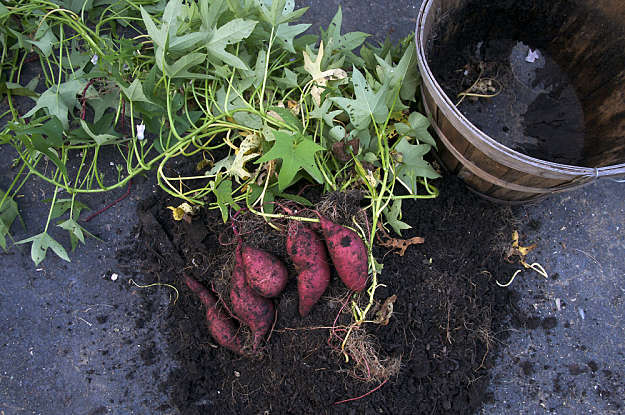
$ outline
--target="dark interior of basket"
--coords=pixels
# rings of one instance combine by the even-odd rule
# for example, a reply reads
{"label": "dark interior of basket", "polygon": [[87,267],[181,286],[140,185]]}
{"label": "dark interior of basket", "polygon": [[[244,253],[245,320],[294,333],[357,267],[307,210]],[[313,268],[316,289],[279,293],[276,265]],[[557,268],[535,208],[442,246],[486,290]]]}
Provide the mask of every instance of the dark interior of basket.
{"label": "dark interior of basket", "polygon": [[603,167],[625,163],[625,0],[441,0],[441,20],[445,21],[436,35],[449,39],[458,39],[457,32],[461,30],[464,43],[467,36],[477,39],[508,38],[525,42],[532,47],[547,51],[566,73],[575,89],[584,113],[584,137],[582,165],[589,167]]}

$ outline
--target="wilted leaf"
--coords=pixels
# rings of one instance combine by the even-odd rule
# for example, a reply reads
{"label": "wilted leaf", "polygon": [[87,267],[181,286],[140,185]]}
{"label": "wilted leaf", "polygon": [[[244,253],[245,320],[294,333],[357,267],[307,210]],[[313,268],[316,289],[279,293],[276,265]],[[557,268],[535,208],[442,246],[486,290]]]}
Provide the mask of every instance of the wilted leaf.
{"label": "wilted leaf", "polygon": [[388,324],[393,313],[394,303],[398,297],[396,295],[392,295],[385,300],[380,307],[376,313],[376,317],[374,322],[381,325],[388,325]]}
{"label": "wilted leaf", "polygon": [[337,68],[324,71],[321,70],[321,63],[323,59],[324,49],[323,41],[321,43],[315,61],[312,60],[307,51],[303,51],[304,63],[304,68],[312,77],[313,81],[313,85],[310,92],[317,106],[320,105],[321,96],[329,80],[338,80],[347,78],[347,74],[343,69]]}
{"label": "wilted leaf", "polygon": [[166,207],[172,211],[172,216],[175,221],[179,221],[183,219],[189,223],[191,222],[191,217],[197,213],[199,206],[192,206],[186,202],[182,202],[178,207],[168,206]]}
{"label": "wilted leaf", "polygon": [[385,230],[379,222],[378,225],[378,229],[379,233],[376,234],[378,245],[394,250],[394,253],[402,257],[409,246],[413,245],[422,244],[426,241],[421,237],[415,237],[408,239],[392,238]]}
{"label": "wilted leaf", "polygon": [[229,167],[228,172],[236,178],[239,179],[245,180],[251,177],[251,175],[245,168],[245,163],[250,160],[257,157],[261,154],[254,151],[261,145],[261,138],[255,133],[247,136],[241,143],[231,166]]}

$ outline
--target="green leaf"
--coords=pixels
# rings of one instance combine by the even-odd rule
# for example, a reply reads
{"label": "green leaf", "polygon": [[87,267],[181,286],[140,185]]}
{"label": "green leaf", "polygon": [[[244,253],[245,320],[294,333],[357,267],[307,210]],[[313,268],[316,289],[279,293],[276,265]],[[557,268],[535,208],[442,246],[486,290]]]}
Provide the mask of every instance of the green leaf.
{"label": "green leaf", "polygon": [[301,134],[293,135],[283,131],[277,131],[274,133],[275,139],[275,143],[269,152],[265,153],[256,163],[262,163],[276,159],[282,159],[282,165],[280,169],[278,179],[279,191],[282,191],[292,184],[293,180],[298,172],[303,169],[319,183],[323,183],[323,176],[316,164],[315,159],[315,153],[325,148],[314,142],[310,136],[305,136]]}
{"label": "green leaf", "polygon": [[226,223],[228,219],[228,207],[231,206],[236,210],[239,210],[240,208],[232,198],[232,180],[224,180],[213,190],[217,199],[217,203],[221,212],[224,223]]}
{"label": "green leaf", "polygon": [[45,259],[48,248],[52,249],[53,252],[62,259],[68,262],[71,262],[66,251],[62,245],[45,232],[42,233],[15,243],[16,245],[28,243],[32,243],[31,248],[31,258],[36,265],[38,265]]}
{"label": "green leaf", "polygon": [[173,53],[179,54],[190,50],[196,47],[199,43],[204,42],[209,39],[209,33],[205,31],[195,32],[186,34],[182,36],[171,39],[168,46],[168,52]]}
{"label": "green leaf", "polygon": [[274,27],[281,23],[281,18],[283,14],[293,10],[294,8],[294,0],[257,0],[258,6],[260,10],[262,19],[269,24]]}
{"label": "green leaf", "polygon": [[[400,98],[405,101],[416,101],[417,95],[417,88],[420,82],[420,73],[418,69],[417,58],[415,53],[412,57],[410,62],[400,89]],[[413,49],[415,48],[414,43],[410,43],[409,47]]]}
{"label": "green leaf", "polygon": [[127,87],[119,85],[121,90],[129,101],[140,102],[153,103],[145,96],[142,84],[141,83],[138,78],[135,78],[131,84]]}
{"label": "green leaf", "polygon": [[200,13],[202,21],[202,30],[211,30],[216,24],[219,17],[225,9],[225,0],[200,0],[199,5]]}
{"label": "green leaf", "polygon": [[30,147],[46,155],[57,167],[62,173],[65,178],[67,178],[67,169],[64,163],[60,160],[55,149],[51,148],[51,143],[43,139],[43,137],[39,134],[34,134],[30,136]]}
{"label": "green leaf", "polygon": [[293,88],[298,88],[299,85],[297,79],[297,74],[285,67],[284,72],[284,76],[281,78],[274,78],[278,85],[286,89]]}
{"label": "green leaf", "polygon": [[339,125],[337,125],[330,129],[329,134],[334,140],[338,141],[342,141],[346,136],[346,131],[344,127]]}
{"label": "green leaf", "polygon": [[[72,198],[65,198],[63,199],[56,199],[55,203],[51,210],[50,217],[51,220],[55,219],[61,216],[66,212],[71,209],[72,205]],[[80,213],[83,209],[89,209],[88,206],[75,200],[74,201],[73,217],[78,217]],[[53,199],[47,199],[42,201],[46,203],[51,203]]]}
{"label": "green leaf", "polygon": [[80,123],[85,132],[95,141],[97,145],[104,145],[111,142],[116,140],[118,137],[114,135],[110,134],[94,134],[91,130],[88,125],[85,121],[81,119]]}
{"label": "green leaf", "polygon": [[374,93],[361,72],[354,66],[353,69],[352,81],[356,98],[352,99],[341,97],[331,97],[330,99],[346,112],[355,128],[359,130],[363,130],[368,128],[370,124],[372,116],[375,122],[382,124],[385,121],[389,111],[383,98],[384,95],[387,91],[385,87],[381,87],[378,91]]}
{"label": "green leaf", "polygon": [[84,228],[74,219],[70,218],[57,225],[57,226],[68,231],[70,236],[70,240],[72,247],[72,252],[74,251],[79,240],[83,245],[85,242],[85,234],[93,238],[98,239]]}
{"label": "green leaf", "polygon": [[70,81],[62,83],[58,86],[53,86],[47,90],[36,100],[36,105],[23,117],[30,117],[36,113],[39,109],[46,109],[48,114],[56,116],[60,120],[62,125],[65,130],[69,129],[68,114],[69,108],[73,108],[77,104],[76,96],[85,87],[86,81],[75,79]]}
{"label": "green leaf", "polygon": [[302,123],[290,110],[283,107],[272,107],[268,109],[277,113],[284,123],[288,125],[292,131],[297,132],[303,132],[303,127]]}
{"label": "green leaf", "polygon": [[386,207],[383,212],[386,219],[388,223],[399,236],[401,236],[401,230],[409,229],[412,227],[401,220],[401,211],[402,199],[396,199],[391,205]]}
{"label": "green leaf", "polygon": [[[401,86],[409,70],[412,63],[416,64],[416,59],[414,59],[416,54],[414,46],[407,48],[399,62],[395,67],[392,63],[387,61],[376,55],[375,57],[378,63],[378,76],[381,82],[388,83],[390,88],[393,90]],[[389,55],[387,60],[391,60]]]}
{"label": "green leaf", "polygon": [[26,42],[35,46],[40,49],[45,57],[49,57],[52,52],[52,46],[59,41],[53,33],[51,29],[44,20],[38,28],[34,38],[36,40],[26,40]]}
{"label": "green leaf", "polygon": [[192,53],[185,55],[176,61],[173,65],[169,65],[163,58],[162,63],[162,67],[159,67],[164,74],[172,78],[210,78],[211,75],[194,73],[188,71],[189,68],[202,64],[206,59],[207,55],[202,53]]}
{"label": "green leaf", "polygon": [[275,196],[280,197],[285,199],[294,201],[304,206],[310,207],[314,204],[302,196],[285,193],[279,193]]}
{"label": "green leaf", "polygon": [[398,170],[398,178],[407,189],[413,194],[417,194],[417,184],[416,180],[421,177],[433,179],[441,177],[423,157],[432,147],[428,144],[422,144],[416,145],[410,144],[404,136],[394,149],[401,154],[401,161]]}
{"label": "green leaf", "polygon": [[254,68],[253,79],[253,83],[257,88],[261,86],[264,79],[265,72],[265,68],[267,63],[267,52],[261,49],[258,53],[256,61]]}
{"label": "green leaf", "polygon": [[13,223],[19,214],[17,203],[0,188],[0,247],[6,251],[7,247],[6,240],[6,236],[10,236],[10,229]]}
{"label": "green leaf", "polygon": [[62,6],[76,13],[80,13],[83,9],[87,12],[93,8],[93,0],[66,0],[58,3]]}
{"label": "green leaf", "polygon": [[351,51],[361,46],[369,35],[362,32],[353,32],[341,35],[342,21],[342,10],[340,5],[327,30],[328,31],[321,30],[322,39],[326,46],[326,57],[324,57],[325,62],[332,57],[334,51],[341,51],[340,55],[347,58],[349,63],[352,63],[358,66],[362,66],[365,62],[361,58],[352,53]]}
{"label": "green leaf", "polygon": [[239,111],[234,113],[233,117],[235,121],[246,127],[251,128],[256,130],[261,129],[263,125],[262,118],[256,114],[244,111]]}
{"label": "green leaf", "polygon": [[161,29],[157,28],[149,13],[140,5],[140,10],[143,21],[147,31],[154,44],[163,49],[166,45],[167,33]]}
{"label": "green leaf", "polygon": [[6,82],[2,81],[0,84],[0,94],[5,95],[9,92],[13,95],[19,96],[36,97],[40,95],[33,90],[28,88],[29,87],[24,87],[16,83]]}
{"label": "green leaf", "polygon": [[94,120],[100,120],[103,116],[106,110],[110,108],[116,109],[119,103],[120,97],[119,89],[115,88],[111,93],[99,95],[95,97],[87,97],[87,103],[93,108],[94,112]]}
{"label": "green leaf", "polygon": [[329,99],[325,99],[321,105],[317,107],[312,111],[310,112],[309,116],[314,119],[323,119],[326,124],[330,127],[334,127],[334,118],[343,112],[342,110],[338,110],[330,111],[329,110],[332,105],[332,101]]}
{"label": "green leaf", "polygon": [[280,25],[279,25],[276,31],[276,35],[278,39],[278,44],[289,52],[294,53],[296,52],[293,43],[295,37],[304,32],[312,25],[308,24],[289,25],[285,23]]}
{"label": "green leaf", "polygon": [[227,64],[243,70],[249,70],[248,66],[239,58],[225,50],[226,46],[236,43],[250,36],[250,35],[258,23],[255,21],[238,18],[228,22],[213,32],[211,38],[206,44],[206,48],[209,54],[214,57],[219,59]]}
{"label": "green leaf", "polygon": [[63,127],[57,117],[53,116],[42,125],[28,128],[24,129],[23,132],[30,135],[40,134],[45,136],[46,138],[47,147],[60,147],[64,144],[63,131]]}
{"label": "green leaf", "polygon": [[435,139],[431,135],[428,130],[430,123],[427,117],[417,112],[412,112],[408,118],[408,124],[404,123],[396,123],[395,128],[399,134],[413,138],[414,138],[421,142],[432,145],[433,147],[437,148]]}

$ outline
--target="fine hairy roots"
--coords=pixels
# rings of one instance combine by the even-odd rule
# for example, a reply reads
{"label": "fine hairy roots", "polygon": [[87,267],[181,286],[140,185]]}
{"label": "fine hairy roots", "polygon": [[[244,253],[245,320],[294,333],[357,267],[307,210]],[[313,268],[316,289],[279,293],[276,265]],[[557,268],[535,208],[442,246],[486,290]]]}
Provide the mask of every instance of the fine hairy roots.
{"label": "fine hairy roots", "polygon": [[345,345],[345,349],[353,361],[353,366],[349,373],[354,378],[367,382],[375,382],[380,383],[398,374],[401,364],[401,357],[385,357],[381,356],[373,335],[367,334],[363,328],[357,328],[352,331]]}

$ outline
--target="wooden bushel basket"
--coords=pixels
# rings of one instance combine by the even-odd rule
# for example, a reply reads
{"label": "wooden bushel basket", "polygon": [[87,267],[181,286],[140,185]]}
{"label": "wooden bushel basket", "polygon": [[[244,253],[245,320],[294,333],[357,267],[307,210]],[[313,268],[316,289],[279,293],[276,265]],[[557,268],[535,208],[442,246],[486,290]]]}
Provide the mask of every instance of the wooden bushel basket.
{"label": "wooden bushel basket", "polygon": [[[446,168],[458,176],[474,191],[491,200],[520,203],[534,201],[555,192],[571,190],[604,177],[625,175],[625,0],[518,0],[512,3],[499,0],[424,0],[417,19],[416,42],[419,68],[422,75],[422,94],[424,106],[437,136],[439,156]],[[557,23],[548,35],[550,52],[556,51],[558,62],[567,73],[576,89],[584,111],[585,123],[582,167],[555,163],[524,155],[501,144],[477,128],[457,109],[436,80],[428,64],[427,56],[431,47],[429,42],[443,19],[453,17],[454,13],[471,2],[485,8],[514,4],[519,4],[531,13],[560,13],[560,19],[551,18],[547,21]]]}

